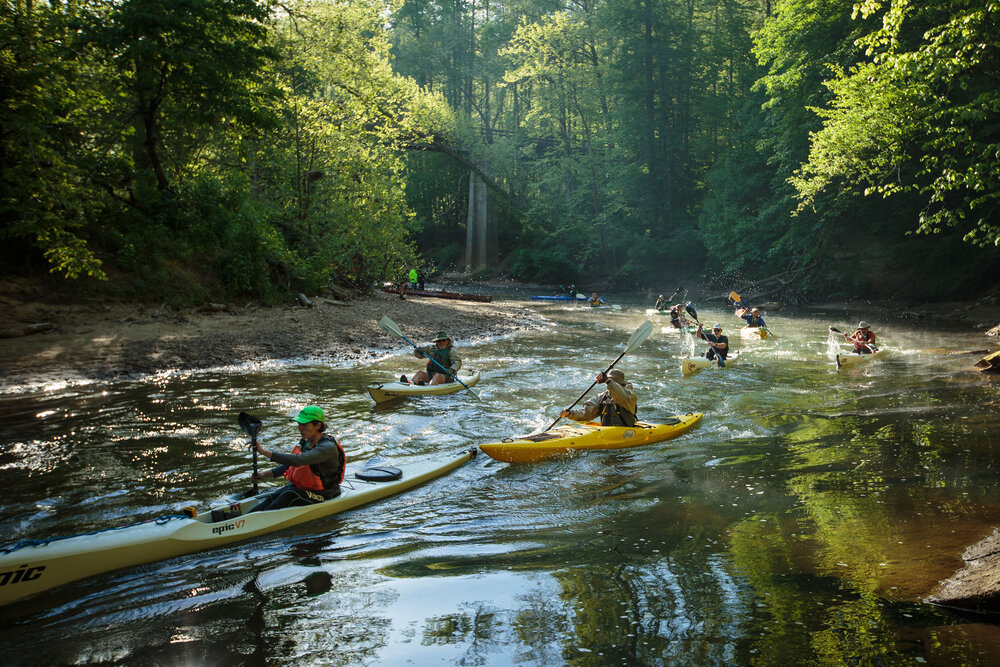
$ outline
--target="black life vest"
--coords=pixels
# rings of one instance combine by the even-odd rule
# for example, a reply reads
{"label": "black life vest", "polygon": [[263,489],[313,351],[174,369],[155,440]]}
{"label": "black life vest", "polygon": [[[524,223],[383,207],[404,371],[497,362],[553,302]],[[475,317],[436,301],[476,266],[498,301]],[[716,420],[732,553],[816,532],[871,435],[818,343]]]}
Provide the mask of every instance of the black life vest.
{"label": "black life vest", "polygon": [[637,420],[636,414],[629,411],[616,403],[609,393],[606,390],[600,399],[600,418],[602,426],[625,426],[630,427],[634,426]]}

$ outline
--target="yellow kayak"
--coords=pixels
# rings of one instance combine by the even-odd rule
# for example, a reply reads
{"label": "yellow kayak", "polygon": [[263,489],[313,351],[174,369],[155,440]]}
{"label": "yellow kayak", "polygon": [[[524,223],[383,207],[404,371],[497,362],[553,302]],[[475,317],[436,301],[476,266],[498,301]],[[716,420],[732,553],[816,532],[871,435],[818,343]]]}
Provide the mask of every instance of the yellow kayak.
{"label": "yellow kayak", "polygon": [[863,364],[871,361],[884,359],[889,353],[883,348],[877,350],[873,353],[869,354],[857,354],[853,353],[841,354],[836,355],[836,367],[839,369],[843,367],[849,367]]}
{"label": "yellow kayak", "polygon": [[742,327],[740,331],[741,338],[750,339],[762,339],[775,338],[774,334],[771,331],[765,327]]}
{"label": "yellow kayak", "polygon": [[480,445],[482,451],[495,460],[511,463],[525,463],[536,462],[581,451],[618,449],[651,444],[675,437],[690,429],[701,419],[703,413],[690,413],[670,418],[665,424],[638,422],[633,427],[603,426],[596,422],[585,422],[570,424],[554,428],[547,432],[508,439],[499,442]]}

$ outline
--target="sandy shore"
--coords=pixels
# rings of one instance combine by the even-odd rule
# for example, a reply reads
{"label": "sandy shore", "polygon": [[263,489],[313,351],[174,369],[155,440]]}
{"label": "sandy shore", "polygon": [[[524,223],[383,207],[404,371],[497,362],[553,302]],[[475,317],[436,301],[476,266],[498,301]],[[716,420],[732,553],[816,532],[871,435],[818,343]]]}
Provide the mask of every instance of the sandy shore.
{"label": "sandy shore", "polygon": [[477,337],[505,334],[538,326],[538,315],[521,307],[502,303],[490,304],[415,297],[404,299],[379,292],[357,292],[346,301],[329,297],[313,297],[313,308],[293,305],[275,307],[231,306],[220,312],[176,311],[163,307],[135,304],[79,304],[51,305],[11,293],[0,297],[0,305],[8,315],[5,328],[50,321],[55,327],[50,331],[16,338],[0,338],[0,392],[7,393],[59,383],[154,373],[160,371],[204,368],[237,363],[296,358],[314,359],[340,364],[365,361],[408,345],[381,330],[377,322],[384,315],[390,316],[415,343],[426,343],[438,329],[445,329],[459,343]]}

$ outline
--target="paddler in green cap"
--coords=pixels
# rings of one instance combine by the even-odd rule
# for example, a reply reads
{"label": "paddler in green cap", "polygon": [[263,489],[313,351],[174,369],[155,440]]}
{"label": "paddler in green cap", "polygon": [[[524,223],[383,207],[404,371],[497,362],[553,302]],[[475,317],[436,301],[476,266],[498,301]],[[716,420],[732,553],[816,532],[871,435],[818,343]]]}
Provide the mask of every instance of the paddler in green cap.
{"label": "paddler in green cap", "polygon": [[317,406],[305,406],[295,418],[301,437],[299,444],[294,447],[291,454],[281,453],[266,449],[258,440],[256,447],[260,454],[280,465],[274,469],[260,472],[257,479],[284,477],[289,483],[266,496],[253,508],[252,512],[306,505],[340,496],[340,484],[343,480],[346,463],[346,456],[343,448],[336,438],[326,434],[325,417],[323,410]]}
{"label": "paddler in green cap", "polygon": [[598,373],[596,378],[598,383],[605,383],[607,388],[604,392],[590,399],[577,410],[562,410],[559,417],[572,419],[576,421],[589,421],[599,417],[602,426],[632,426],[636,423],[637,399],[631,384],[626,382],[624,372],[618,369],[612,369],[606,375],[602,372]]}
{"label": "paddler in green cap", "polygon": [[[436,385],[454,381],[453,377],[462,366],[462,358],[458,351],[453,347],[451,339],[445,331],[439,331],[436,336],[432,345],[421,346],[414,349],[414,356],[418,358],[427,359],[426,369],[419,371],[412,376],[412,383],[419,385]],[[404,384],[408,380],[404,375],[400,379]]]}

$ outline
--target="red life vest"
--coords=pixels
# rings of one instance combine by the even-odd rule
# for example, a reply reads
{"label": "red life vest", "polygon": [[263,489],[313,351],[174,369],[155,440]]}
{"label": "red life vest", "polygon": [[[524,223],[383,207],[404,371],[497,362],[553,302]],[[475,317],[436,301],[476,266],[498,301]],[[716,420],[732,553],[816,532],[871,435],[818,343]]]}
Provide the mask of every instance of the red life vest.
{"label": "red life vest", "polygon": [[851,337],[856,350],[864,349],[870,351],[870,346],[874,346],[876,337],[873,331],[869,330],[867,336],[861,329],[857,329]]}
{"label": "red life vest", "polygon": [[[284,474],[284,478],[288,480],[292,485],[306,490],[319,491],[324,490],[324,486],[322,480],[318,471],[314,465],[305,465],[303,466],[289,466]],[[340,453],[341,461],[346,463],[346,453],[338,439],[333,438]],[[337,482],[338,485],[343,482],[346,465],[340,467],[340,476]],[[299,454],[303,451],[297,444],[292,451],[293,454]]]}

